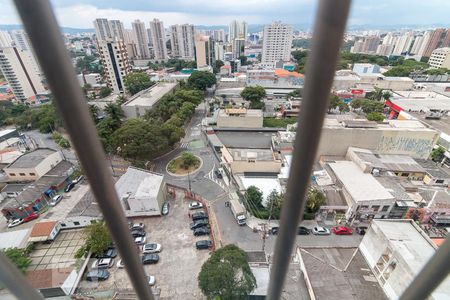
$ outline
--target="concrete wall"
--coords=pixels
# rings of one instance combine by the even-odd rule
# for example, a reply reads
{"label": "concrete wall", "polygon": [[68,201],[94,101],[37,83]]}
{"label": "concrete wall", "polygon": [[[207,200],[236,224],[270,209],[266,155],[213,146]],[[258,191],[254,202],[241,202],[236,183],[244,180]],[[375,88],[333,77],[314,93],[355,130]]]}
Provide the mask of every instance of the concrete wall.
{"label": "concrete wall", "polygon": [[137,106],[126,105],[122,105],[122,108],[124,112],[126,118],[135,118],[144,116],[146,112],[152,109],[152,106],[143,106],[135,105]]}
{"label": "concrete wall", "polygon": [[243,161],[233,161],[230,165],[233,173],[256,172],[279,173],[281,168],[281,162],[277,161],[257,161],[253,162]]}
{"label": "concrete wall", "polygon": [[48,156],[38,165],[35,168],[37,172],[39,177],[43,176],[44,175],[49,171],[55,167],[58,163],[62,161],[63,158],[61,152],[57,151]]}
{"label": "concrete wall", "polygon": [[263,116],[223,116],[219,115],[217,119],[217,126],[220,127],[232,127],[253,128],[262,128],[263,124]]}
{"label": "concrete wall", "polygon": [[[60,152],[54,152],[48,156],[39,164],[34,168],[5,168],[4,171],[8,176],[10,180],[19,181],[33,181],[38,179],[49,171],[58,164],[58,163],[62,161],[62,156]],[[25,175],[19,175],[23,173]]]}
{"label": "concrete wall", "polygon": [[322,131],[321,139],[319,144],[318,157],[323,155],[338,156],[346,156],[348,147],[355,147],[378,151],[382,154],[399,154],[408,155],[414,158],[420,158],[427,159],[439,136],[437,132],[428,129],[420,130],[408,130],[376,129],[354,128],[343,128],[325,127]]}
{"label": "concrete wall", "polygon": [[98,220],[99,218],[84,216],[76,216],[72,217],[68,217],[63,220],[60,222],[61,228],[61,230],[69,229],[82,228],[87,226],[91,224],[93,220]]}

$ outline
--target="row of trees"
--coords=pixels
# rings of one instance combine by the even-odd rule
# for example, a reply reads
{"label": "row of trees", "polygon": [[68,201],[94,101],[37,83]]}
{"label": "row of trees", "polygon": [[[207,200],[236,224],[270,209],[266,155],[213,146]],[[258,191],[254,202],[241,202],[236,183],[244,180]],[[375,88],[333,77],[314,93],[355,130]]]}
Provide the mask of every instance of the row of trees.
{"label": "row of trees", "polygon": [[180,59],[177,59],[173,58],[165,62],[161,61],[162,62],[153,62],[155,63],[149,62],[148,65],[149,67],[154,70],[161,70],[165,68],[173,68],[176,70],[174,71],[179,71],[185,68],[196,68],[196,62],[194,61],[188,61]]}
{"label": "row of trees", "polygon": [[240,95],[244,100],[250,101],[250,108],[253,109],[263,109],[265,105],[262,101],[263,98],[266,97],[266,93],[265,89],[261,86],[257,85],[258,86],[248,86],[244,88]]}
{"label": "row of trees", "polygon": [[[266,219],[280,219],[281,211],[284,199],[284,195],[274,190],[267,196],[265,206],[262,204],[263,200],[263,194],[261,190],[254,186],[250,186],[246,191],[244,197],[247,209],[257,218]],[[305,219],[313,219],[315,214],[319,209],[323,205],[326,203],[326,198],[323,192],[320,191],[315,188],[310,188],[307,194],[306,210],[304,215]]]}

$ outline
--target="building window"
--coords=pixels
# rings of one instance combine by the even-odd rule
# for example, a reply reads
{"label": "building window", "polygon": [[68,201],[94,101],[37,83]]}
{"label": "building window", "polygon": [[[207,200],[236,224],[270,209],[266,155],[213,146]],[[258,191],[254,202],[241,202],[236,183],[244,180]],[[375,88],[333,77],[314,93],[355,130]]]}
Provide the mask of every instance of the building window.
{"label": "building window", "polygon": [[384,207],[383,205],[382,212],[384,212],[388,211],[390,206],[389,205],[385,205]]}
{"label": "building window", "polygon": [[14,173],[10,173],[9,176],[16,176],[16,174]]}
{"label": "building window", "polygon": [[33,173],[29,173],[30,176],[35,176],[37,174]]}
{"label": "building window", "polygon": [[60,227],[66,227],[66,224],[64,223],[59,224],[62,226]]}
{"label": "building window", "polygon": [[80,224],[80,223],[76,221],[72,223],[74,223],[74,226],[79,226]]}
{"label": "building window", "polygon": [[436,184],[443,184],[444,182],[444,180],[440,179],[438,180],[436,180]]}
{"label": "building window", "polygon": [[378,205],[374,205],[373,207],[372,205],[372,209],[374,212],[378,212],[380,208],[380,206]]}
{"label": "building window", "polygon": [[20,176],[26,176],[26,174],[24,173],[19,173]]}

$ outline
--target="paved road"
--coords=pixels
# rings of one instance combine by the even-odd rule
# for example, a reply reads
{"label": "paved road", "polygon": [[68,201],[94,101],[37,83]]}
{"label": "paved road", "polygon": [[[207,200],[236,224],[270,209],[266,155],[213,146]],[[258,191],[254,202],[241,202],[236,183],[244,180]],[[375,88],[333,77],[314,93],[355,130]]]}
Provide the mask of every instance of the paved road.
{"label": "paved road", "polygon": [[62,153],[66,158],[66,159],[75,164],[77,164],[77,158],[74,149],[70,148],[68,149],[64,149],[59,146],[51,137],[51,134],[45,134],[41,133],[37,130],[30,130],[32,131],[28,131],[24,132],[27,137],[34,141],[34,145],[37,147],[45,147],[61,151]]}

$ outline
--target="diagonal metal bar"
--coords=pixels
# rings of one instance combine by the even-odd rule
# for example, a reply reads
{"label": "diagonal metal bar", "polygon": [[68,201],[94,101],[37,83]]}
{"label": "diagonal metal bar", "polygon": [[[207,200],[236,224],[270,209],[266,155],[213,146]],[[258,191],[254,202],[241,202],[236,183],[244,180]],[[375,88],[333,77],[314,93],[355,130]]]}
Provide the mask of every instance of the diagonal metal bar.
{"label": "diagonal metal bar", "polygon": [[332,1],[328,0],[321,0],[316,17],[311,51],[308,57],[302,108],[298,120],[298,125],[291,169],[281,215],[280,231],[275,245],[274,262],[270,277],[269,289],[267,299],[273,300],[280,298],[284,282],[289,265],[292,251],[295,242],[297,226],[302,219],[306,202],[305,197],[306,190],[310,182],[310,176],[320,138],[324,116],[327,110],[329,96],[340,47],[344,32],[351,1],[347,0]]}
{"label": "diagonal metal bar", "polygon": [[450,256],[450,238],[446,238],[444,243],[427,263],[403,293],[399,300],[417,300],[428,299],[428,297],[441,283],[448,275],[450,273],[450,269],[448,263]]}
{"label": "diagonal metal bar", "polygon": [[20,272],[9,260],[5,255],[5,254],[0,251],[0,283],[4,284],[18,299],[45,299],[38,292],[37,290],[33,288],[25,277]]}
{"label": "diagonal metal bar", "polygon": [[141,299],[154,299],[139,257],[134,246],[134,242],[128,229],[126,220],[114,186],[114,181],[108,168],[104,152],[86,104],[86,100],[76,79],[75,73],[65,46],[55,17],[50,4],[48,0],[14,0],[17,8],[41,66],[48,81],[54,97],[54,103],[64,119],[65,127],[69,133],[73,144],[91,185],[92,190],[123,260],[130,279],[137,295]]}

